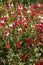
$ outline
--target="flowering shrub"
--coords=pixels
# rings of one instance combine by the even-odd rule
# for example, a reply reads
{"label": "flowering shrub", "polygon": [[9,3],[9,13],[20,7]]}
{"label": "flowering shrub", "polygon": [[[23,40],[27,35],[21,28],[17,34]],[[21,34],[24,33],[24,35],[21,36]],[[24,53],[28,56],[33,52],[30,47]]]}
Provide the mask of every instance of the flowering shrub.
{"label": "flowering shrub", "polygon": [[7,0],[5,4],[0,4],[0,65],[43,65],[43,2],[42,4],[40,3],[33,4],[35,3],[33,3],[28,6],[29,7],[22,5],[24,4],[20,4],[16,3],[15,7],[14,4],[8,0]]}

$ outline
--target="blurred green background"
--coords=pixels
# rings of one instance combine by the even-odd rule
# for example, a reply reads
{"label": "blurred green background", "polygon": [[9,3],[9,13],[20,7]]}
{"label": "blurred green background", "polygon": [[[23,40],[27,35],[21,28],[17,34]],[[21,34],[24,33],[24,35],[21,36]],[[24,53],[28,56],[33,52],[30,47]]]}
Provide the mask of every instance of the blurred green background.
{"label": "blurred green background", "polygon": [[[39,2],[43,3],[43,0],[10,0],[11,3],[12,1],[14,5],[16,2],[21,3],[28,5],[30,3],[34,3]],[[0,0],[0,5],[2,3],[6,3],[6,0]],[[7,0],[7,1],[8,1],[9,0]]]}
{"label": "blurred green background", "polygon": [[[35,2],[42,2],[43,4],[43,0],[9,0],[15,2],[20,2],[18,3],[23,2],[25,4],[27,4],[28,2],[32,3],[31,2],[37,3]],[[1,0],[3,3],[7,1],[5,0]]]}

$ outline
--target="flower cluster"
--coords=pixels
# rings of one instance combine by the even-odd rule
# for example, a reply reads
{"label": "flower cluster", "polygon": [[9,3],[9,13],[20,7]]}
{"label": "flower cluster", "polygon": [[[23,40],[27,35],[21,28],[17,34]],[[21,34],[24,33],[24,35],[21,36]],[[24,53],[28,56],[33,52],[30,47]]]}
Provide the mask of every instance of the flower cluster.
{"label": "flower cluster", "polygon": [[37,4],[32,3],[27,6],[25,5],[16,3],[15,5],[11,2],[8,0],[7,0],[5,4],[0,4],[0,65],[2,64],[3,65],[3,64],[6,65],[43,65],[43,3],[35,3]]}

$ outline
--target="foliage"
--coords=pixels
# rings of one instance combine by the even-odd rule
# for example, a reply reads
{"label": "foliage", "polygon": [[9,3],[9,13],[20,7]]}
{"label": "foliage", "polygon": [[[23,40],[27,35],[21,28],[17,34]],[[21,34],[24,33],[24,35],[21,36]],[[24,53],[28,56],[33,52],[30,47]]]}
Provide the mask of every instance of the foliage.
{"label": "foliage", "polygon": [[28,6],[27,6],[22,3],[17,3],[16,1],[15,6],[12,0],[10,1],[8,0],[4,3],[2,3],[2,0],[0,0],[0,65],[43,65],[43,3],[39,3],[39,2],[35,4],[33,3],[29,4],[31,3],[28,3]]}

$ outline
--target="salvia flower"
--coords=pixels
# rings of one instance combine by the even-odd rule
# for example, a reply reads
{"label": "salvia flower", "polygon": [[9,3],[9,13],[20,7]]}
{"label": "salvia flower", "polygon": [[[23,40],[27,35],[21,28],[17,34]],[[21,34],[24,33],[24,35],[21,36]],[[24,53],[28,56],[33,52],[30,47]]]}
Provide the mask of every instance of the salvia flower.
{"label": "salvia flower", "polygon": [[20,41],[17,41],[16,44],[17,48],[20,48],[21,46]]}
{"label": "salvia flower", "polygon": [[40,62],[38,60],[35,65],[40,65]]}
{"label": "salvia flower", "polygon": [[6,43],[5,46],[8,50],[10,48],[10,44],[8,43]]}
{"label": "salvia flower", "polygon": [[26,41],[28,45],[29,47],[31,43],[30,39],[27,38]]}

